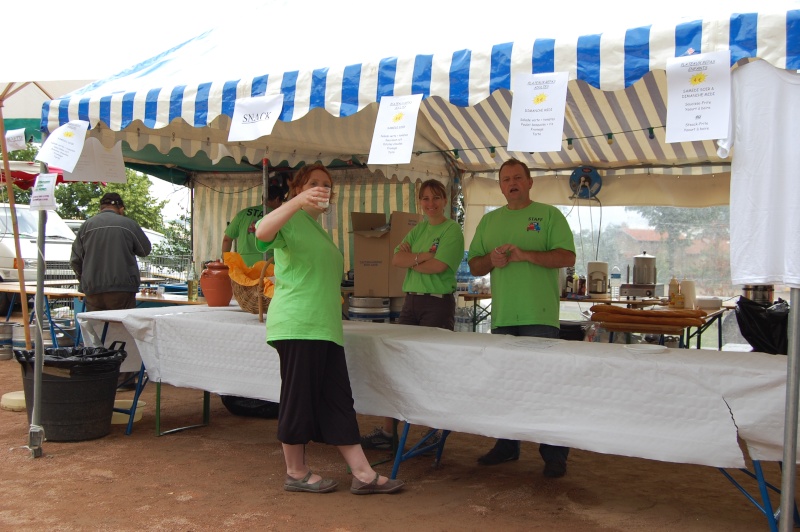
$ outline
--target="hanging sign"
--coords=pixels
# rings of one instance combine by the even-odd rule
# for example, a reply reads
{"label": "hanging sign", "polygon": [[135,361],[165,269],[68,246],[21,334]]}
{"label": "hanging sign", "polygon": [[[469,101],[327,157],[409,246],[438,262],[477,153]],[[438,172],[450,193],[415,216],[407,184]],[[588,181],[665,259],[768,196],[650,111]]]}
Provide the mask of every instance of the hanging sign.
{"label": "hanging sign", "polygon": [[11,130],[6,131],[6,140],[7,148],[8,152],[27,149],[27,145],[25,137],[25,127],[24,128]]}
{"label": "hanging sign", "polygon": [[79,160],[72,171],[63,171],[63,181],[102,182],[124,183],[127,181],[121,147],[121,142],[117,142],[112,148],[106,149],[97,138],[88,138],[84,144]]}
{"label": "hanging sign", "polygon": [[727,137],[730,119],[731,91],[730,50],[713,52],[669,59],[666,64],[667,86],[668,95],[665,139],[667,143],[709,140],[714,140]]}
{"label": "hanging sign", "polygon": [[512,84],[513,96],[509,127],[508,151],[535,152],[552,152],[561,150],[568,82],[568,72],[556,72],[555,73],[519,75],[514,78]]}
{"label": "hanging sign", "polygon": [[36,156],[36,160],[44,162],[49,165],[56,166],[68,172],[73,171],[81,154],[90,122],[79,120],[73,120],[57,128],[46,140]]}
{"label": "hanging sign", "polygon": [[271,134],[281,112],[283,104],[283,94],[236,99],[228,138],[228,142],[243,141],[251,141]]}
{"label": "hanging sign", "polygon": [[41,210],[56,209],[57,207],[54,195],[54,190],[57,178],[57,174],[53,173],[38,174],[34,187],[31,192],[30,201],[30,210]]}
{"label": "hanging sign", "polygon": [[418,113],[422,98],[421,93],[407,96],[383,96],[381,99],[375,126],[368,160],[368,164],[405,164],[410,163],[416,129]]}

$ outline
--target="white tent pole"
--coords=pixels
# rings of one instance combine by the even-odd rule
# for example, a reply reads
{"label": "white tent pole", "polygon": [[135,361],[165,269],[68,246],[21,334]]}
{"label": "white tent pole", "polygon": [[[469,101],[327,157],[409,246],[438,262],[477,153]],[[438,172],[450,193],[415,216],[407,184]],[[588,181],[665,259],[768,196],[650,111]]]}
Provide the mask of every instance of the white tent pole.
{"label": "white tent pole", "polygon": [[791,287],[790,304],[787,367],[786,402],[785,409],[783,461],[780,506],[779,529],[784,532],[790,532],[794,527],[794,514],[797,436],[798,426],[798,391],[800,380],[800,365],[797,360],[800,355],[800,315],[796,310],[796,305],[800,303],[800,289]]}

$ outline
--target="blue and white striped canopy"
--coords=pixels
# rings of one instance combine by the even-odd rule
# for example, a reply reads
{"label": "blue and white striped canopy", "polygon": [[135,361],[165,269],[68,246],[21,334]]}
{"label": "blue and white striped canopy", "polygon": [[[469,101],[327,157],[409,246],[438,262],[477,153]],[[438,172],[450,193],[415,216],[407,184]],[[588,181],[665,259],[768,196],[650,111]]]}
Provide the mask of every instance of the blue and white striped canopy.
{"label": "blue and white striped canopy", "polygon": [[[41,128],[48,132],[73,119],[90,121],[90,134],[107,146],[124,140],[141,163],[152,162],[140,151],[151,144],[163,155],[178,147],[189,158],[203,151],[214,163],[226,157],[258,164],[265,156],[273,164],[284,162],[292,166],[308,161],[367,160],[379,100],[386,95],[423,94],[411,169],[446,176],[445,158],[465,172],[490,174],[511,155],[525,161],[537,177],[565,177],[579,165],[595,165],[605,176],[696,176],[697,180],[729,173],[729,161],[718,158],[714,141],[665,144],[666,97],[666,60],[686,54],[730,50],[732,66],[758,58],[784,69],[800,69],[800,10],[778,12],[733,14],[726,18],[698,20],[670,26],[644,26],[621,32],[498,44],[487,49],[461,50],[452,53],[395,57],[355,64],[274,72],[243,51],[249,44],[233,29],[214,29],[110,78],[96,82],[64,98],[44,104]],[[562,151],[530,154],[506,151],[511,100],[511,78],[518,73],[569,72],[569,83]],[[283,94],[283,111],[272,135],[250,142],[226,142],[235,99],[266,94]],[[573,149],[567,149],[567,139],[572,139]]]}

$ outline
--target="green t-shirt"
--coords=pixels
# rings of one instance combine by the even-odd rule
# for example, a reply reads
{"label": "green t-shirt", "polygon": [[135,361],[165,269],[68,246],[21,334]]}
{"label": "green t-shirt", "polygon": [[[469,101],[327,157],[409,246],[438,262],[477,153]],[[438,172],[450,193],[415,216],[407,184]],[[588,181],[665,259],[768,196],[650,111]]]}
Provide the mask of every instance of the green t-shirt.
{"label": "green t-shirt", "polygon": [[272,242],[257,241],[259,251],[274,250],[276,287],[267,314],[267,341],[284,340],[327,340],[343,346],[341,285],[344,263],[342,254],[326,231],[310,216],[303,210],[296,212],[280,230]]}
{"label": "green t-shirt", "polygon": [[242,257],[247,266],[251,266],[256,262],[265,258],[263,253],[256,248],[255,226],[256,222],[264,216],[263,206],[255,205],[244,209],[238,212],[225,230],[225,235],[236,241],[236,250]]}
{"label": "green t-shirt", "polygon": [[450,294],[456,290],[456,271],[463,257],[464,247],[464,239],[460,226],[454,220],[446,219],[442,224],[432,225],[425,219],[414,227],[402,241],[409,244],[413,253],[434,252],[436,259],[448,265],[448,269],[438,274],[424,274],[408,268],[403,285],[404,292],[430,293],[435,294]]}
{"label": "green t-shirt", "polygon": [[[548,268],[526,262],[511,262],[506,267],[493,269],[490,274],[492,298],[492,327],[523,325],[546,325],[559,327],[560,293],[557,268]],[[556,249],[575,250],[572,232],[564,215],[554,206],[533,202],[524,209],[512,210],[505,206],[484,215],[478,225],[469,249],[468,260],[488,254],[500,245],[511,243],[526,251],[548,251]]]}

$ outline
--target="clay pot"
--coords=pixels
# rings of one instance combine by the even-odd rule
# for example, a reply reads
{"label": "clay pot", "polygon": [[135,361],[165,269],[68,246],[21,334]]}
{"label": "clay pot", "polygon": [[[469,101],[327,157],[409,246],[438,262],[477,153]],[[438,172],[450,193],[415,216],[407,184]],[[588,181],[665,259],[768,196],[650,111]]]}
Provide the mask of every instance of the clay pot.
{"label": "clay pot", "polygon": [[208,306],[213,307],[224,307],[230,304],[233,294],[228,266],[220,261],[213,261],[206,264],[206,268],[201,272],[199,283]]}

